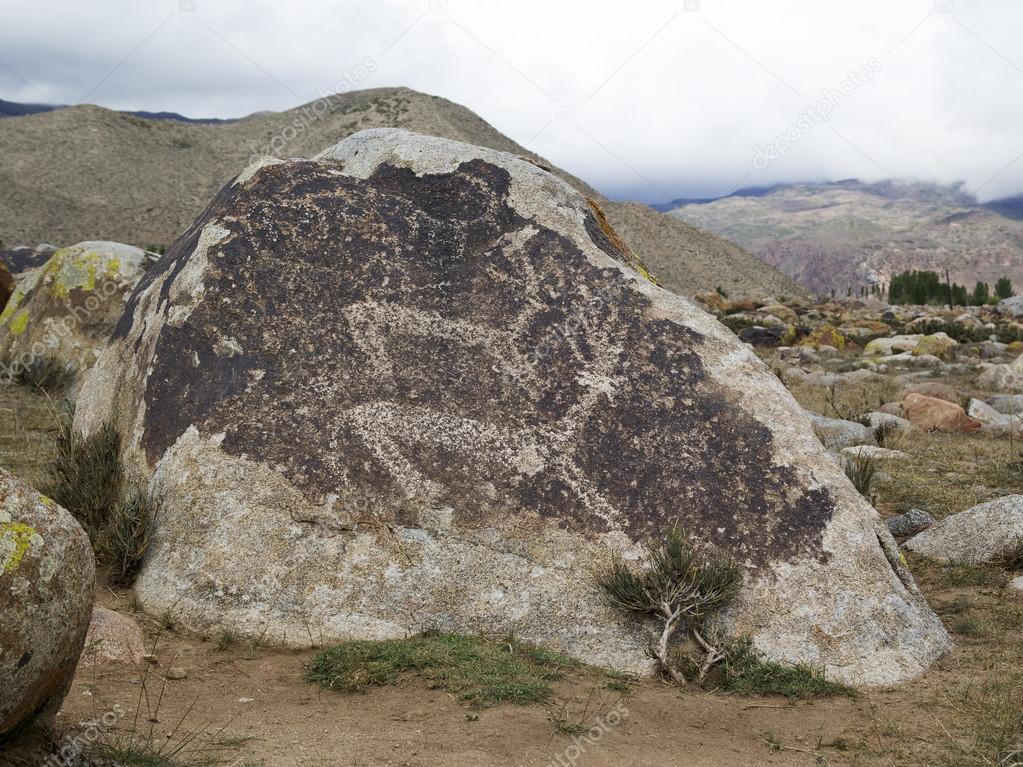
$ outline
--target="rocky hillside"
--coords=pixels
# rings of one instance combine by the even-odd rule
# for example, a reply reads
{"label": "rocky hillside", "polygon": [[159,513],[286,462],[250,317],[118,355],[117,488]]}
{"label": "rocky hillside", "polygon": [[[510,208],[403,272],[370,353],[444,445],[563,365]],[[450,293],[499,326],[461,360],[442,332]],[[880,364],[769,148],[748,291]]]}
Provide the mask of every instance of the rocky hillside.
{"label": "rocky hillside", "polygon": [[669,213],[690,224],[708,229],[739,244],[812,291],[825,293],[833,289],[843,296],[848,287],[888,282],[891,276],[907,269],[950,270],[951,280],[972,287],[977,280],[992,283],[1005,274],[1017,285],[1023,284],[1023,221],[1012,215],[1018,205],[980,204],[958,186],[926,184],[866,183],[850,180],[824,184],[782,185],[764,190],[750,190],[706,203],[682,200]]}
{"label": "rocky hillside", "polygon": [[[217,191],[257,154],[269,153],[306,158],[363,128],[394,126],[524,155],[547,165],[469,110],[447,100],[402,88],[357,91],[280,113],[260,113],[238,121],[212,125],[148,120],[91,106],[69,107],[45,113],[4,119],[0,133],[0,239],[10,245],[43,241],[65,244],[82,240],[106,239],[141,245],[168,245],[201,212]],[[687,294],[720,286],[733,294],[796,295],[801,290],[778,272],[767,267],[740,247],[645,207],[607,201],[583,181],[553,169],[583,193],[600,201],[612,223],[667,287]]]}

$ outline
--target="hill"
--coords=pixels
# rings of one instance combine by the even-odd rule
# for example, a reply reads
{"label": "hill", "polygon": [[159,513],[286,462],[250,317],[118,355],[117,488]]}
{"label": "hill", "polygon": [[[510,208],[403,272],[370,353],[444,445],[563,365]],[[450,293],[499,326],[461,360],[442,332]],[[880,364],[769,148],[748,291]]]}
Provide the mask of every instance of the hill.
{"label": "hill", "polygon": [[892,275],[907,269],[949,270],[952,280],[971,287],[977,280],[990,283],[1007,274],[1017,286],[1023,284],[1023,223],[1019,198],[982,204],[957,185],[893,182],[865,183],[852,179],[830,183],[779,185],[765,189],[745,190],[711,201],[678,201],[669,209],[672,216],[735,241],[813,292],[845,292],[849,287],[888,282]]}
{"label": "hill", "polygon": [[[37,114],[3,119],[0,134],[0,238],[10,245],[43,241],[67,244],[86,239],[107,239],[145,246],[169,244],[201,211],[218,190],[259,153],[307,158],[354,132],[366,128],[391,126],[468,142],[525,156],[549,167],[549,163],[512,141],[471,111],[450,101],[403,88],[384,88],[342,94],[282,113],[261,113],[221,124],[192,124],[171,120],[149,120],[92,106],[74,106]],[[609,202],[581,180],[554,167],[554,172],[603,205],[610,221],[668,288],[688,294],[721,286],[733,294],[797,295],[799,287],[737,246],[642,205]]]}

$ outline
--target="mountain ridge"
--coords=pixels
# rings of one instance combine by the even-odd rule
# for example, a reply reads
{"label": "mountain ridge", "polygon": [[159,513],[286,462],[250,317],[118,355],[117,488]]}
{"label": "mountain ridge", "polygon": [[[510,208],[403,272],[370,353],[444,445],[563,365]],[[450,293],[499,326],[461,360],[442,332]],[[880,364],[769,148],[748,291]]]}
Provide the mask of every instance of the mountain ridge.
{"label": "mountain ridge", "polygon": [[290,157],[310,157],[361,128],[396,127],[476,144],[520,155],[543,165],[603,207],[612,225],[668,288],[687,295],[720,287],[735,295],[792,296],[803,293],[797,285],[732,243],[638,204],[612,202],[581,180],[514,142],[473,112],[445,99],[404,88],[380,88],[340,94],[279,113],[259,113],[231,123],[203,124],[148,120],[88,105],[5,119],[0,134],[0,237],[10,245],[45,241],[65,244],[88,239],[110,239],[147,247],[169,244],[203,210],[210,199],[256,155],[270,153]]}
{"label": "mountain ridge", "polygon": [[843,293],[873,284],[887,284],[893,275],[908,269],[949,270],[952,279],[971,288],[977,280],[991,284],[1003,275],[1023,285],[1023,197],[979,203],[960,183],[944,185],[927,182],[864,182],[852,178],[834,182],[774,185],[706,201],[688,202],[670,207],[668,214],[737,242],[811,291]]}

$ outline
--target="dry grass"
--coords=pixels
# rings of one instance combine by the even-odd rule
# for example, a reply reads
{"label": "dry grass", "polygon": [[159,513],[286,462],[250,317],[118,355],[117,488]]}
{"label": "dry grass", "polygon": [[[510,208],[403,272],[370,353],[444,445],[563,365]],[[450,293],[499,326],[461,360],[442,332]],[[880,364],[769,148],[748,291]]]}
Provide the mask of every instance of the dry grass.
{"label": "dry grass", "polygon": [[1018,440],[977,435],[918,432],[898,439],[896,447],[910,455],[909,459],[893,462],[887,471],[890,478],[875,487],[878,508],[882,513],[897,514],[914,507],[925,509],[939,519],[1005,495],[1023,493],[1023,444]]}
{"label": "dry grass", "polygon": [[[1019,436],[994,438],[988,435],[920,431],[908,435],[884,434],[884,447],[909,453],[909,459],[891,462],[885,469],[886,478],[879,476],[872,488],[877,508],[885,515],[902,513],[913,507],[923,508],[939,519],[1004,495],[1023,493],[1023,439]],[[900,388],[892,379],[846,383],[831,388],[815,384],[798,384],[790,387],[791,393],[805,409],[830,417],[839,417],[854,420],[896,396]]]}
{"label": "dry grass", "polygon": [[39,489],[49,482],[48,466],[54,455],[54,444],[53,435],[55,406],[41,391],[17,384],[0,385],[0,466]]}
{"label": "dry grass", "polygon": [[796,384],[787,388],[803,408],[827,417],[854,420],[868,412],[876,411],[880,406],[895,399],[902,387],[887,378],[880,380],[845,382],[832,386],[823,386],[819,384]]}

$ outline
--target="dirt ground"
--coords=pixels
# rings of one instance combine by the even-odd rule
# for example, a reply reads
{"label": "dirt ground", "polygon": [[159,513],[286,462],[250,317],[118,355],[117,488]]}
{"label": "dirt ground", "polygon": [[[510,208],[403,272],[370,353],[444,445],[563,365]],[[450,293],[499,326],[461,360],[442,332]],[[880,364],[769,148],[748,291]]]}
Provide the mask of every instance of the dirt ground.
{"label": "dirt ground", "polygon": [[[794,702],[781,698],[741,696],[697,689],[681,690],[652,679],[631,683],[624,694],[607,688],[611,679],[599,671],[570,671],[547,706],[503,704],[477,711],[410,676],[396,685],[352,694],[335,693],[303,680],[305,666],[315,653],[238,645],[220,649],[216,641],[182,636],[151,618],[137,615],[160,662],[148,672],[144,691],[136,667],[97,665],[85,657],[57,721],[70,734],[109,711],[118,712],[117,729],[152,734],[156,742],[180,743],[196,732],[178,756],[182,763],[215,761],[227,765],[417,765],[590,765],[594,766],[682,764],[693,767],[738,767],[760,765],[935,765],[998,764],[996,752],[976,751],[978,716],[1021,692],[1023,601],[996,583],[982,588],[949,586],[942,571],[914,563],[931,602],[956,633],[956,648],[918,681],[897,689],[868,691],[856,696]],[[131,614],[131,594],[103,587],[96,603]],[[164,675],[172,665],[187,669],[188,679],[165,682]],[[560,731],[554,721],[565,720],[576,733]]]}
{"label": "dirt ground", "polygon": [[[157,665],[101,666],[84,657],[57,721],[65,737],[83,736],[88,725],[112,711],[117,722],[104,739],[134,731],[174,752],[174,762],[151,762],[156,767],[174,764],[276,765],[523,765],[686,765],[690,767],[738,767],[758,765],[999,765],[1005,742],[1016,742],[1023,730],[1023,594],[1006,589],[1010,574],[995,570],[963,570],[910,561],[925,594],[955,636],[956,648],[920,679],[897,689],[865,691],[855,696],[802,701],[676,688],[652,679],[624,684],[597,670],[569,671],[547,705],[503,704],[478,711],[411,676],[394,685],[351,695],[330,691],[304,680],[304,668],[317,650],[291,651],[186,636],[152,617],[136,613],[131,592],[99,585],[96,603],[134,616],[143,627]],[[19,388],[0,387],[0,410],[18,414],[0,434],[0,463],[34,481],[43,475],[47,456],[47,404]],[[933,441],[913,452],[920,465],[947,461],[948,443]],[[187,669],[185,680],[164,680],[171,666]],[[942,472],[937,463],[922,485],[940,484]]]}

